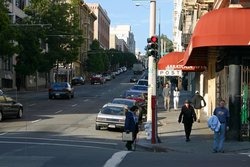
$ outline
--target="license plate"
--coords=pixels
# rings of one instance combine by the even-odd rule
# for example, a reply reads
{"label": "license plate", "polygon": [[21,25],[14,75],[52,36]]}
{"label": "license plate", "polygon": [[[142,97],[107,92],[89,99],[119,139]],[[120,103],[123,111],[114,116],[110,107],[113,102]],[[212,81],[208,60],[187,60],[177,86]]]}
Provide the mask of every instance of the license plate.
{"label": "license plate", "polygon": [[57,93],[54,95],[58,96],[61,94]]}
{"label": "license plate", "polygon": [[115,128],[115,125],[110,125],[107,127],[111,128]]}

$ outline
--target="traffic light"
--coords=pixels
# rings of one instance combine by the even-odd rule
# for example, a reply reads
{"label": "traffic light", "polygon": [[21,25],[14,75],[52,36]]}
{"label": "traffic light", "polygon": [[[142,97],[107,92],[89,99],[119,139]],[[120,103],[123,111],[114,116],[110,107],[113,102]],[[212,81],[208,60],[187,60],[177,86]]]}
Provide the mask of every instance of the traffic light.
{"label": "traffic light", "polygon": [[156,36],[152,36],[152,37],[147,39],[147,44],[148,42],[147,49],[148,56],[152,56],[156,58],[158,57],[158,37]]}

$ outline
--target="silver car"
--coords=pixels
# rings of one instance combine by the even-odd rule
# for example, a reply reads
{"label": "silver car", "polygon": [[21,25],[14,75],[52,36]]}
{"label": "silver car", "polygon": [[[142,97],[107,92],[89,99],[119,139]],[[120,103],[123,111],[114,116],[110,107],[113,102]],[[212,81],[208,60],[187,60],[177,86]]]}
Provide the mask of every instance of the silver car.
{"label": "silver car", "polygon": [[128,108],[127,105],[120,104],[106,103],[99,112],[96,118],[96,130],[100,130],[102,128],[117,128],[122,129],[124,128],[125,118],[125,110]]}

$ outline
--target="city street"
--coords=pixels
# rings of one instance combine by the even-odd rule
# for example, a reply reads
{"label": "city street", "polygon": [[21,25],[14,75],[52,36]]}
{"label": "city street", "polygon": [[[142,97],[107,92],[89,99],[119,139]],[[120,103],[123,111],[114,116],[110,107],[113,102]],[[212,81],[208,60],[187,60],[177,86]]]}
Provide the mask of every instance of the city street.
{"label": "city street", "polygon": [[249,154],[230,153],[221,155],[197,153],[192,154],[181,152],[152,152],[142,148],[138,147],[135,152],[126,151],[124,147],[125,143],[121,141],[121,133],[117,130],[95,130],[95,116],[102,105],[112,100],[112,98],[121,96],[122,92],[133,85],[128,81],[133,72],[129,71],[120,75],[115,79],[103,85],[92,85],[88,84],[81,86],[75,86],[76,93],[74,99],[63,99],[49,100],[47,91],[43,90],[35,92],[18,92],[18,94],[14,92],[6,92],[7,95],[11,95],[12,97],[16,94],[16,98],[24,105],[24,117],[21,119],[6,119],[1,123],[0,134],[0,143],[1,147],[0,152],[0,166],[8,166],[15,167],[20,166],[31,167],[44,166],[42,167],[51,166],[65,167],[72,166],[91,166],[96,167],[103,166],[107,167],[118,166],[122,167],[143,165],[144,166],[166,166],[164,164],[168,164],[168,166],[197,166],[202,163],[206,167],[217,164],[222,167],[226,162],[228,167],[237,165],[243,167],[248,166],[250,159]]}

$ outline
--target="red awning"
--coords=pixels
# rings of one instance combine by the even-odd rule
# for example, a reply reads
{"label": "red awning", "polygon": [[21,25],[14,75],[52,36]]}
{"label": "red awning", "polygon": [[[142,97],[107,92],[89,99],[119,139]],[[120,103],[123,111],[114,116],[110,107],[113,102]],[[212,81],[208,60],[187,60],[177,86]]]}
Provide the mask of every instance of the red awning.
{"label": "red awning", "polygon": [[208,13],[201,17],[196,26],[191,38],[187,49],[184,55],[184,65],[200,65],[202,66],[207,65],[208,47],[229,46],[250,46],[250,8],[224,8],[222,9],[214,10]]}
{"label": "red awning", "polygon": [[202,66],[184,66],[183,64],[184,52],[172,52],[170,53],[165,55],[161,58],[160,59],[158,63],[158,70],[166,70],[167,68],[171,68],[175,70],[180,70],[188,72],[188,71],[191,72],[203,71],[206,69]]}

